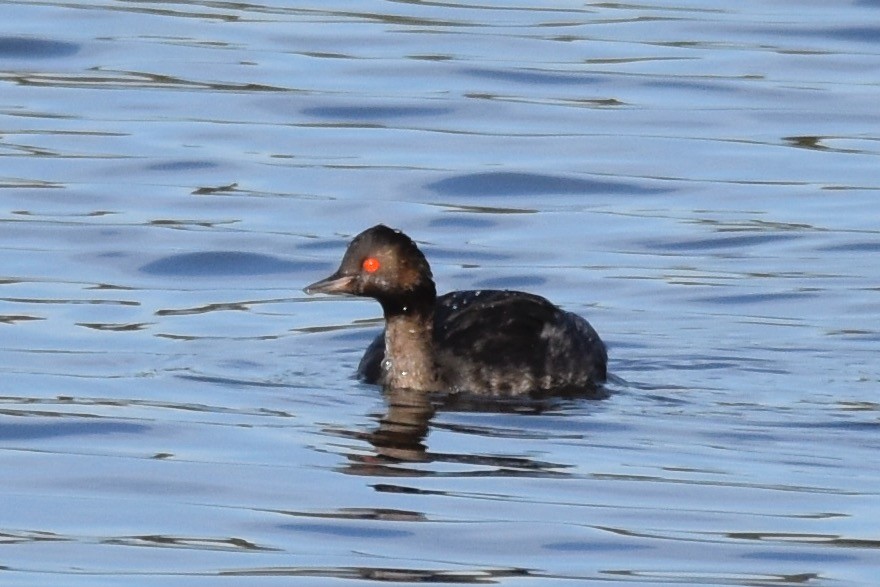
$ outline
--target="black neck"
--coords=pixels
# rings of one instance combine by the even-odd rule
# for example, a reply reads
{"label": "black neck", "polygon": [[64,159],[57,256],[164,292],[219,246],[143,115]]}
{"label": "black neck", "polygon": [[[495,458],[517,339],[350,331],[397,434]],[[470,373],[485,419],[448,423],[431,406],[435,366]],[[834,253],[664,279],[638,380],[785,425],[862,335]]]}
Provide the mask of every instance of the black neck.
{"label": "black neck", "polygon": [[399,316],[423,316],[427,317],[433,315],[436,298],[436,291],[432,283],[430,286],[425,286],[413,291],[406,292],[406,295],[395,296],[397,295],[384,296],[378,300],[382,306],[384,315],[386,319]]}

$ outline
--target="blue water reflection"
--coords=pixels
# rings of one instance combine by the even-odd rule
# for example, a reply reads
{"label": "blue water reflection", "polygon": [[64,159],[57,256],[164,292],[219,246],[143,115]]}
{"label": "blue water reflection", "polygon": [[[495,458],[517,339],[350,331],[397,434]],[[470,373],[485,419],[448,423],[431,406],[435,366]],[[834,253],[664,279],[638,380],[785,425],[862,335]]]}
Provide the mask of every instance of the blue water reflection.
{"label": "blue water reflection", "polygon": [[66,57],[76,54],[80,49],[77,44],[63,41],[25,37],[11,37],[1,36],[0,41],[0,58],[9,59],[46,59]]}
{"label": "blue water reflection", "polygon": [[62,437],[89,435],[138,434],[148,433],[151,427],[141,424],[98,420],[77,422],[64,420],[65,421],[49,421],[42,423],[21,423],[6,421],[0,425],[0,441],[9,441],[32,440]]}
{"label": "blue water reflection", "polygon": [[236,251],[210,251],[206,252],[184,253],[158,259],[143,266],[139,269],[148,274],[192,277],[207,276],[261,275],[286,272],[300,274],[309,271],[317,271],[324,267],[322,263],[302,261],[301,260],[291,261],[267,255]]}
{"label": "blue water reflection", "polygon": [[431,190],[444,195],[465,196],[471,197],[478,201],[481,196],[532,196],[544,194],[638,194],[661,193],[668,190],[644,187],[632,183],[596,180],[581,178],[552,176],[540,174],[516,172],[487,172],[451,177],[430,183],[427,187]]}

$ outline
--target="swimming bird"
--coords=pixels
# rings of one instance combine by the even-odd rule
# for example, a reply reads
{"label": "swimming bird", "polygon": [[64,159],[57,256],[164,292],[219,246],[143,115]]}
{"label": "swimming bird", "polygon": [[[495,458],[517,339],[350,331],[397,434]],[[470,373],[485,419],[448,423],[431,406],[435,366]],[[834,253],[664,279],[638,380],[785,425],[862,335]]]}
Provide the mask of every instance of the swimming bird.
{"label": "swimming bird", "polygon": [[455,291],[438,297],[429,262],[413,240],[402,232],[380,224],[362,232],[351,241],[336,272],[306,287],[305,293],[346,294],[374,298],[381,304],[386,328],[368,347],[358,366],[360,380],[391,388],[430,392],[462,392],[499,397],[595,391],[606,379],[607,359],[606,347],[593,327],[581,316],[561,309],[543,297],[519,291],[499,290],[477,290]]}

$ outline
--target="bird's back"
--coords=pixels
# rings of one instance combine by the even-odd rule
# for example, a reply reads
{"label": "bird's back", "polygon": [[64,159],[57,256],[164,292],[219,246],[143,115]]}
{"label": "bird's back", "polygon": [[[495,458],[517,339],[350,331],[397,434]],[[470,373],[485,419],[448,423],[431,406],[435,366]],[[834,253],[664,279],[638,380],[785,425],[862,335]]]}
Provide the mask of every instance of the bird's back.
{"label": "bird's back", "polygon": [[[439,379],[446,388],[438,391],[465,392],[503,396],[558,390],[570,391],[592,388],[605,381],[607,356],[605,347],[595,331],[585,319],[557,307],[543,297],[523,292],[500,290],[468,290],[452,292],[437,298],[434,320],[433,344]],[[372,383],[381,383],[384,340],[384,331],[369,346],[360,363],[358,373],[362,380]]]}

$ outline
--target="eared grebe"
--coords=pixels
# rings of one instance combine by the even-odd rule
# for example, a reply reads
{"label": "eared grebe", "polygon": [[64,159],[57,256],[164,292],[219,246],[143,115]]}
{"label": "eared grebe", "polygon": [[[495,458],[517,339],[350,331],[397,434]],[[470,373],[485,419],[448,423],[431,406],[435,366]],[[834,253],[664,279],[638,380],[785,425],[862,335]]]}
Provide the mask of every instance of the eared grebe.
{"label": "eared grebe", "polygon": [[359,234],[348,246],[338,270],[332,275],[305,288],[306,293],[350,294],[374,298],[382,305],[386,328],[369,346],[359,364],[358,373],[361,380],[396,389],[459,392],[500,396],[562,392],[594,391],[606,378],[607,355],[605,346],[592,326],[582,317],[560,309],[542,297],[524,292],[495,290],[457,291],[438,297],[428,262],[414,242],[401,232],[380,224]]}

